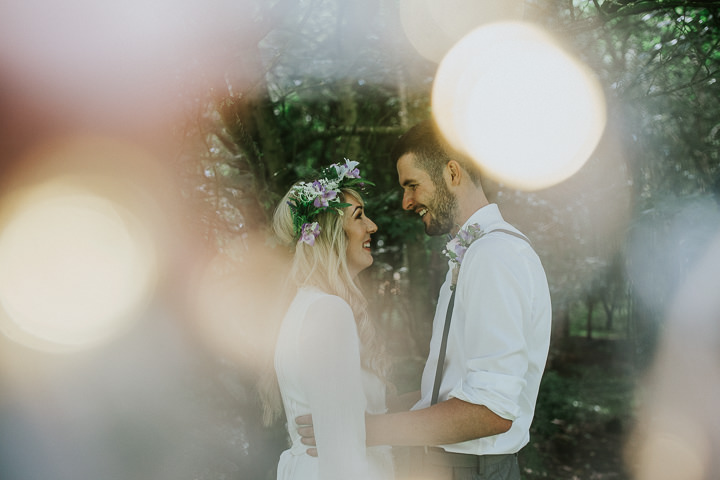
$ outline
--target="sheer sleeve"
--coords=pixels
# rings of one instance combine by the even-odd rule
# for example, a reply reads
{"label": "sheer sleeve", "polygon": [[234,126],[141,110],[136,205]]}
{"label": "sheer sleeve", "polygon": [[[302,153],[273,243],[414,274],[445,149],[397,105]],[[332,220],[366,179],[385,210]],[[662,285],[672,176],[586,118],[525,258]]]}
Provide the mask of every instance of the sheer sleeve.
{"label": "sheer sleeve", "polygon": [[319,472],[321,480],[354,479],[368,480],[365,433],[365,419],[366,401],[363,389],[358,336],[353,314],[348,304],[338,297],[327,296],[316,302],[308,309],[299,340],[301,349],[304,353],[300,379],[311,408],[319,458]]}

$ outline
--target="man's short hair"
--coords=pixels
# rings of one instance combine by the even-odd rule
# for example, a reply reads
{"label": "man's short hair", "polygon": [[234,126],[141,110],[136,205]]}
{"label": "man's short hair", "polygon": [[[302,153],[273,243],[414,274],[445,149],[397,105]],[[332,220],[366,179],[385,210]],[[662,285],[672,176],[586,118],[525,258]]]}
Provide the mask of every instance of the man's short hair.
{"label": "man's short hair", "polygon": [[410,153],[414,155],[418,167],[427,172],[435,184],[441,181],[443,170],[450,160],[456,160],[468,174],[472,182],[477,186],[481,186],[481,172],[472,160],[453,149],[442,136],[431,118],[415,125],[399,138],[391,153],[391,158],[396,162],[404,155]]}

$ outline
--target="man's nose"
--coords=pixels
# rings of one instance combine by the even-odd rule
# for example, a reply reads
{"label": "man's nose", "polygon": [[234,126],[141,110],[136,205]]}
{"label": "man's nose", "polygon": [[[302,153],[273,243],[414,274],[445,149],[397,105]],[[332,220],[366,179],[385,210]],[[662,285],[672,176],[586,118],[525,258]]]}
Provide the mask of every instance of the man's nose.
{"label": "man's nose", "polygon": [[402,208],[405,210],[412,210],[413,206],[412,194],[410,192],[406,191],[403,194],[402,204]]}

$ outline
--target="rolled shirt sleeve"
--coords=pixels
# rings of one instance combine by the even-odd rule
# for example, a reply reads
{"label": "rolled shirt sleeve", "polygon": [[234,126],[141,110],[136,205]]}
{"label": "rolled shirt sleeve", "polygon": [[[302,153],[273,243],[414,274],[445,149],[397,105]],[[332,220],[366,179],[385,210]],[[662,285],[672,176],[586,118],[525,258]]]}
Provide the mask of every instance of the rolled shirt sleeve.
{"label": "rolled shirt sleeve", "polygon": [[526,247],[508,239],[490,235],[472,245],[465,257],[458,281],[453,322],[459,318],[462,337],[458,340],[464,353],[465,371],[448,395],[470,403],[484,405],[503,418],[514,420],[521,414],[520,403],[522,393],[526,385],[525,375],[528,369],[528,347],[525,336],[525,319],[529,318],[530,300],[533,289],[527,267],[515,250]]}

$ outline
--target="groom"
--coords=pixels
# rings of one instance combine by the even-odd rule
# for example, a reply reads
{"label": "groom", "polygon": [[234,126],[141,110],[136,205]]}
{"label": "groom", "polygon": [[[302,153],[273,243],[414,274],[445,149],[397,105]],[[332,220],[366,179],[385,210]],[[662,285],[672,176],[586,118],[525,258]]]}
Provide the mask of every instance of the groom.
{"label": "groom", "polygon": [[[527,444],[540,382],[548,353],[551,325],[551,307],[548,285],[542,265],[527,238],[502,218],[497,205],[489,203],[482,188],[480,172],[471,161],[451,149],[443,140],[430,121],[416,125],[401,137],[393,153],[403,194],[402,208],[418,214],[428,235],[450,234],[455,237],[445,248],[451,265],[441,288],[434,320],[429,355],[423,372],[420,392],[402,397],[412,410],[366,417],[367,445],[421,446],[426,448],[398,449],[399,469],[400,474],[409,464],[408,478],[453,479],[467,478],[520,479],[517,452]],[[312,426],[298,428],[306,444],[313,445]],[[311,425],[310,417],[298,417],[298,425]]]}

